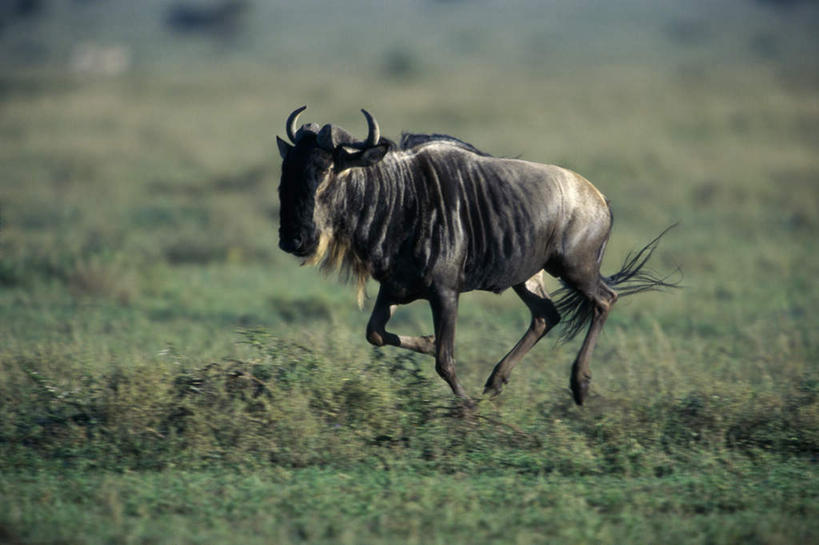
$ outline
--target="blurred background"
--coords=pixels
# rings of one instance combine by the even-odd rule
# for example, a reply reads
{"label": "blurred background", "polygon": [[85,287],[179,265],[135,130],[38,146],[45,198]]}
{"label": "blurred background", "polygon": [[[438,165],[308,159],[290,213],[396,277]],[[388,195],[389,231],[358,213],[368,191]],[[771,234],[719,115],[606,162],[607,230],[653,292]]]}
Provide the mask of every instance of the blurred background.
{"label": "blurred background", "polygon": [[[0,492],[0,541],[120,542],[131,531],[128,542],[337,542],[341,543],[542,542],[544,528],[567,543],[807,543],[816,533],[819,399],[819,2],[804,0],[578,0],[570,2],[509,0],[278,1],[242,0],[0,0]],[[617,271],[625,255],[676,222],[651,261],[660,274],[681,269],[683,289],[619,300],[594,353],[592,396],[582,409],[572,405],[567,374],[579,344],[543,340],[520,365],[500,398],[480,405],[479,421],[450,418],[451,394],[427,358],[369,347],[363,336],[368,314],[357,309],[354,290],[277,250],[279,158],[275,142],[290,112],[305,103],[303,122],[336,123],[364,137],[363,107],[378,118],[383,136],[397,140],[402,131],[452,134],[488,153],[562,165],[587,176],[611,201],[615,221],[602,272]],[[478,394],[491,368],[528,327],[529,314],[514,294],[471,293],[461,298],[457,340],[458,372],[469,393]],[[433,326],[425,303],[399,309],[390,326],[401,334],[429,334]],[[231,484],[232,474],[254,468],[267,474]],[[403,475],[408,485],[389,490],[388,480]]]}
{"label": "blurred background", "polygon": [[[276,67],[326,67],[381,71],[388,76],[410,75],[462,64],[521,66],[535,72],[614,63],[666,65],[688,63],[711,66],[741,62],[783,63],[809,68],[815,65],[816,2],[809,0],[732,0],[679,2],[638,0],[561,2],[522,0],[419,0],[377,1],[351,0],[341,5],[320,1],[288,2],[253,0],[146,0],[137,4],[118,0],[3,0],[2,9],[3,68],[39,65],[115,73],[133,70],[179,69],[237,61]],[[91,48],[109,52],[112,58],[107,68],[83,59]]]}
{"label": "blurred background", "polygon": [[[231,353],[234,339],[221,333],[239,325],[298,329],[317,320],[335,334],[359,340],[365,319],[352,308],[352,294],[276,250],[278,161],[274,141],[290,111],[307,102],[304,121],[335,122],[364,135],[363,106],[375,114],[385,135],[397,140],[401,131],[449,133],[493,154],[561,164],[583,173],[612,200],[616,224],[606,266],[613,270],[623,254],[678,220],[682,226],[665,242],[658,268],[683,268],[688,292],[659,306],[652,298],[613,321],[631,322],[642,313],[679,334],[736,332],[738,328],[767,329],[771,321],[753,322],[775,311],[797,322],[815,310],[816,236],[819,219],[817,139],[819,132],[818,6],[816,2],[763,0],[570,2],[434,0],[318,2],[231,0],[4,0],[0,5],[0,253],[5,345],[44,339],[58,341],[108,338],[115,347],[141,354],[140,337],[153,338],[145,353],[156,354],[165,343],[183,344],[198,353]],[[509,308],[510,331],[525,327],[527,317],[513,297],[478,296],[474,322],[493,329],[481,307]],[[428,329],[427,310],[407,313],[406,325]],[[115,319],[143,321],[140,327],[115,328]]]}
{"label": "blurred background", "polygon": [[[304,121],[339,123],[363,135],[366,127],[359,108],[374,112],[385,135],[397,140],[401,131],[449,133],[494,154],[561,164],[583,173],[612,200],[616,224],[607,265],[612,270],[628,248],[637,247],[674,221],[683,224],[668,240],[661,267],[683,267],[690,290],[671,305],[652,310],[654,317],[672,328],[725,330],[724,301],[738,316],[779,310],[799,318],[815,298],[816,230],[819,225],[817,138],[819,127],[816,2],[763,0],[570,2],[434,0],[318,2],[268,2],[248,0],[125,1],[115,0],[4,0],[0,6],[0,215],[0,279],[11,315],[3,334],[18,341],[45,334],[37,325],[49,314],[57,324],[69,315],[79,329],[95,339],[113,306],[131,318],[141,317],[157,343],[182,342],[199,352],[218,338],[226,351],[233,340],[212,333],[237,324],[300,328],[312,319],[296,309],[312,308],[330,324],[347,313],[350,293],[277,251],[279,157],[273,143],[291,109],[309,103]],[[515,307],[515,328],[526,322],[515,300],[490,298],[479,303]],[[113,336],[132,347],[138,327]],[[426,329],[426,309],[407,319]],[[34,300],[48,305],[48,311],[28,314]],[[361,331],[340,329],[357,339]]]}

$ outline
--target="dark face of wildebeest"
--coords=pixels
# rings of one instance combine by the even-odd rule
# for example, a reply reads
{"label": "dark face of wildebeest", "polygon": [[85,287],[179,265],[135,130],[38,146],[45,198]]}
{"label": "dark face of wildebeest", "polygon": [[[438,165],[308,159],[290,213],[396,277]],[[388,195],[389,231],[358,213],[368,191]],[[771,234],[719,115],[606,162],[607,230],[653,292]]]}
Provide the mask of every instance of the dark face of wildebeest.
{"label": "dark face of wildebeest", "polygon": [[300,257],[308,256],[314,252],[318,243],[319,233],[314,220],[316,190],[332,166],[332,155],[316,145],[316,135],[305,131],[300,136],[296,145],[290,148],[286,153],[282,167],[281,183],[279,187],[280,211],[279,246],[282,250]]}
{"label": "dark face of wildebeest", "polygon": [[319,130],[318,125],[311,123],[295,130],[297,118],[306,106],[292,112],[287,122],[287,134],[293,145],[277,137],[278,147],[283,160],[281,182],[279,188],[280,212],[279,247],[284,251],[300,257],[306,257],[314,254],[319,244],[320,228],[316,220],[316,192],[334,176],[350,167],[371,165],[382,159],[388,148],[387,144],[379,144],[379,127],[370,114],[362,110],[369,124],[369,134],[367,140],[359,141],[342,128],[327,124]]}

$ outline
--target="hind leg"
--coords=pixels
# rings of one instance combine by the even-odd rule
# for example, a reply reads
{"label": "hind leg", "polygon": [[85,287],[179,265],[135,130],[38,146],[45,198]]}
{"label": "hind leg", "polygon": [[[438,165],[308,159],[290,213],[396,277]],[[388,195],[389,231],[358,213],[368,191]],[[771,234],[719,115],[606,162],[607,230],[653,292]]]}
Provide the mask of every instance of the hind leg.
{"label": "hind leg", "polygon": [[577,287],[593,305],[593,316],[587,333],[580,350],[572,366],[570,384],[574,400],[577,405],[582,405],[588,394],[591,378],[590,359],[599,334],[607,318],[609,311],[617,299],[617,294],[597,274],[597,281],[587,288]]}
{"label": "hind leg", "polygon": [[524,335],[512,349],[494,368],[485,385],[484,394],[498,395],[509,378],[513,368],[534,345],[553,327],[559,322],[560,317],[544,286],[542,272],[539,272],[524,283],[514,286],[514,290],[530,310],[532,316],[530,326]]}

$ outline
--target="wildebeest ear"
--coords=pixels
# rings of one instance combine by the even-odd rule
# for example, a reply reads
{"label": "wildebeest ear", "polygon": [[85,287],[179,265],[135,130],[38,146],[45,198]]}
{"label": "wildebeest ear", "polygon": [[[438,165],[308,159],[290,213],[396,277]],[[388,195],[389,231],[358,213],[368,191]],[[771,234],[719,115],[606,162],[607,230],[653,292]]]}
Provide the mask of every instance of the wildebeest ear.
{"label": "wildebeest ear", "polygon": [[339,146],[336,150],[336,160],[335,158],[336,169],[339,171],[354,167],[365,167],[374,165],[383,159],[389,148],[389,144],[383,143],[378,145],[361,150],[345,146]]}
{"label": "wildebeest ear", "polygon": [[289,151],[293,149],[293,146],[288,143],[277,136],[277,143],[280,155],[282,159],[285,159]]}

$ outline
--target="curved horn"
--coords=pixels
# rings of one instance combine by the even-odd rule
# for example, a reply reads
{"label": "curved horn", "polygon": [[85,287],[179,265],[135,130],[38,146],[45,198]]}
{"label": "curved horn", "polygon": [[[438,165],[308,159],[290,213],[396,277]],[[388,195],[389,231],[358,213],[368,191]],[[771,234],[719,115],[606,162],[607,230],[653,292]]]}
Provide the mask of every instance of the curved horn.
{"label": "curved horn", "polygon": [[296,122],[300,114],[307,108],[307,104],[299,108],[298,108],[291,113],[288,118],[286,122],[286,129],[287,135],[291,142],[295,145]]}
{"label": "curved horn", "polygon": [[364,109],[361,110],[367,120],[368,126],[369,131],[366,143],[367,147],[371,147],[376,145],[380,138],[380,132],[378,124],[371,114]]}

